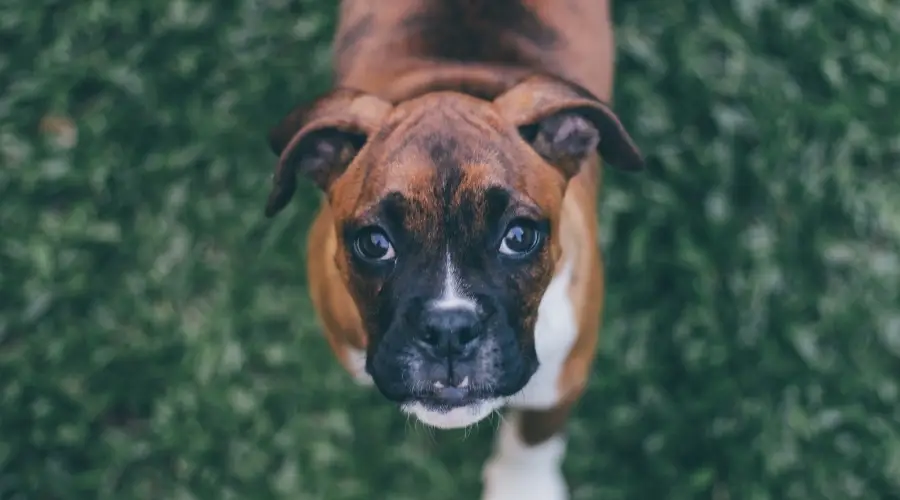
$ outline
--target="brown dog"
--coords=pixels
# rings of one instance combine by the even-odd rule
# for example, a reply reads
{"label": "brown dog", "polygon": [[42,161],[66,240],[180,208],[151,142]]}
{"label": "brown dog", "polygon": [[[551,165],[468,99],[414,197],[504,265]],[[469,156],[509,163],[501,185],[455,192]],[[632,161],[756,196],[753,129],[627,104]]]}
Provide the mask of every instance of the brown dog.
{"label": "brown dog", "polygon": [[600,160],[622,169],[637,170],[644,166],[639,152],[605,100],[610,98],[613,68],[612,30],[605,0],[350,0],[342,2],[335,47],[336,89],[292,113],[269,134],[272,148],[280,157],[266,211],[272,217],[292,198],[298,173],[315,184],[326,196],[308,237],[308,270],[312,299],[331,347],[346,368],[362,381],[373,381],[384,396],[427,424],[442,428],[469,427],[505,405],[514,409],[503,422],[494,454],[484,470],[484,499],[562,499],[569,495],[560,471],[565,445],[561,428],[588,379],[598,335],[604,290],[595,214]]}

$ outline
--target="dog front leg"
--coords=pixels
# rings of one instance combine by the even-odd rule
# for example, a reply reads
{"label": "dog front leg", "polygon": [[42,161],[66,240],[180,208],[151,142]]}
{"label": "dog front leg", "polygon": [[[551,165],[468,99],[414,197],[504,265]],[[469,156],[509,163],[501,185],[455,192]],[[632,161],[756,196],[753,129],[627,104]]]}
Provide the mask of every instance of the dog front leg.
{"label": "dog front leg", "polygon": [[498,432],[493,453],[485,465],[483,472],[484,489],[482,500],[564,500],[569,499],[569,492],[561,469],[567,445],[563,429],[573,403],[566,402],[548,410],[511,410],[505,417]]}

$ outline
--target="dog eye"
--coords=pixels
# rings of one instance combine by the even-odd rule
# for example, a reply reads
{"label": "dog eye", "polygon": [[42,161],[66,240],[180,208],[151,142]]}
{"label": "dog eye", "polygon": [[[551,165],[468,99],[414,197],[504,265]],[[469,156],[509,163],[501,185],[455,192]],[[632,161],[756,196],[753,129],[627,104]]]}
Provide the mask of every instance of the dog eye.
{"label": "dog eye", "polygon": [[393,259],[395,256],[394,248],[387,235],[384,231],[376,227],[369,227],[361,230],[356,237],[353,248],[356,254],[362,259],[372,261],[385,261]]}
{"label": "dog eye", "polygon": [[517,257],[523,257],[532,253],[540,244],[542,235],[534,223],[526,220],[515,220],[507,228],[499,249],[500,253],[508,256]]}

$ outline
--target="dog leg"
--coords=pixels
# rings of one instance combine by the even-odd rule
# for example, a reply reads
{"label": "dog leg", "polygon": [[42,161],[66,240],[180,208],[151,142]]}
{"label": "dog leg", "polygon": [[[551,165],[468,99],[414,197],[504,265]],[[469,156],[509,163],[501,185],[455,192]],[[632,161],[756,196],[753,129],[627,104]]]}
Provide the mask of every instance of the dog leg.
{"label": "dog leg", "polygon": [[568,500],[569,493],[561,468],[566,449],[566,440],[562,430],[571,408],[571,403],[564,403],[548,410],[511,410],[501,423],[492,455],[484,466],[483,475],[484,488],[482,500]]}
{"label": "dog leg", "polygon": [[374,386],[374,382],[371,376],[365,371],[366,359],[366,351],[352,347],[346,347],[346,363],[348,368],[357,384],[361,386],[368,387]]}

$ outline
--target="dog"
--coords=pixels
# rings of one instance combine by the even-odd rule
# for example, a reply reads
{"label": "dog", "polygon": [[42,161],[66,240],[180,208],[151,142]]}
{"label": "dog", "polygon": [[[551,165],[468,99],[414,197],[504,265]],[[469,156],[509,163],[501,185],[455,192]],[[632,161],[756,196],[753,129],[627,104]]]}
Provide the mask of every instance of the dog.
{"label": "dog", "polygon": [[307,269],[311,299],[326,337],[339,362],[362,384],[373,384],[385,398],[429,426],[444,429],[468,427],[507,407],[509,411],[499,426],[495,449],[483,469],[483,499],[565,499],[570,495],[561,471],[566,445],[564,424],[589,379],[600,327],[604,290],[596,211],[602,164],[631,172],[644,169],[643,156],[609,104],[613,73],[613,36],[607,0],[348,0],[341,2],[334,44],[334,87],[330,92],[288,113],[269,133],[269,143],[278,160],[264,214],[273,217],[292,199],[298,180],[314,184],[324,197],[308,235]]}

